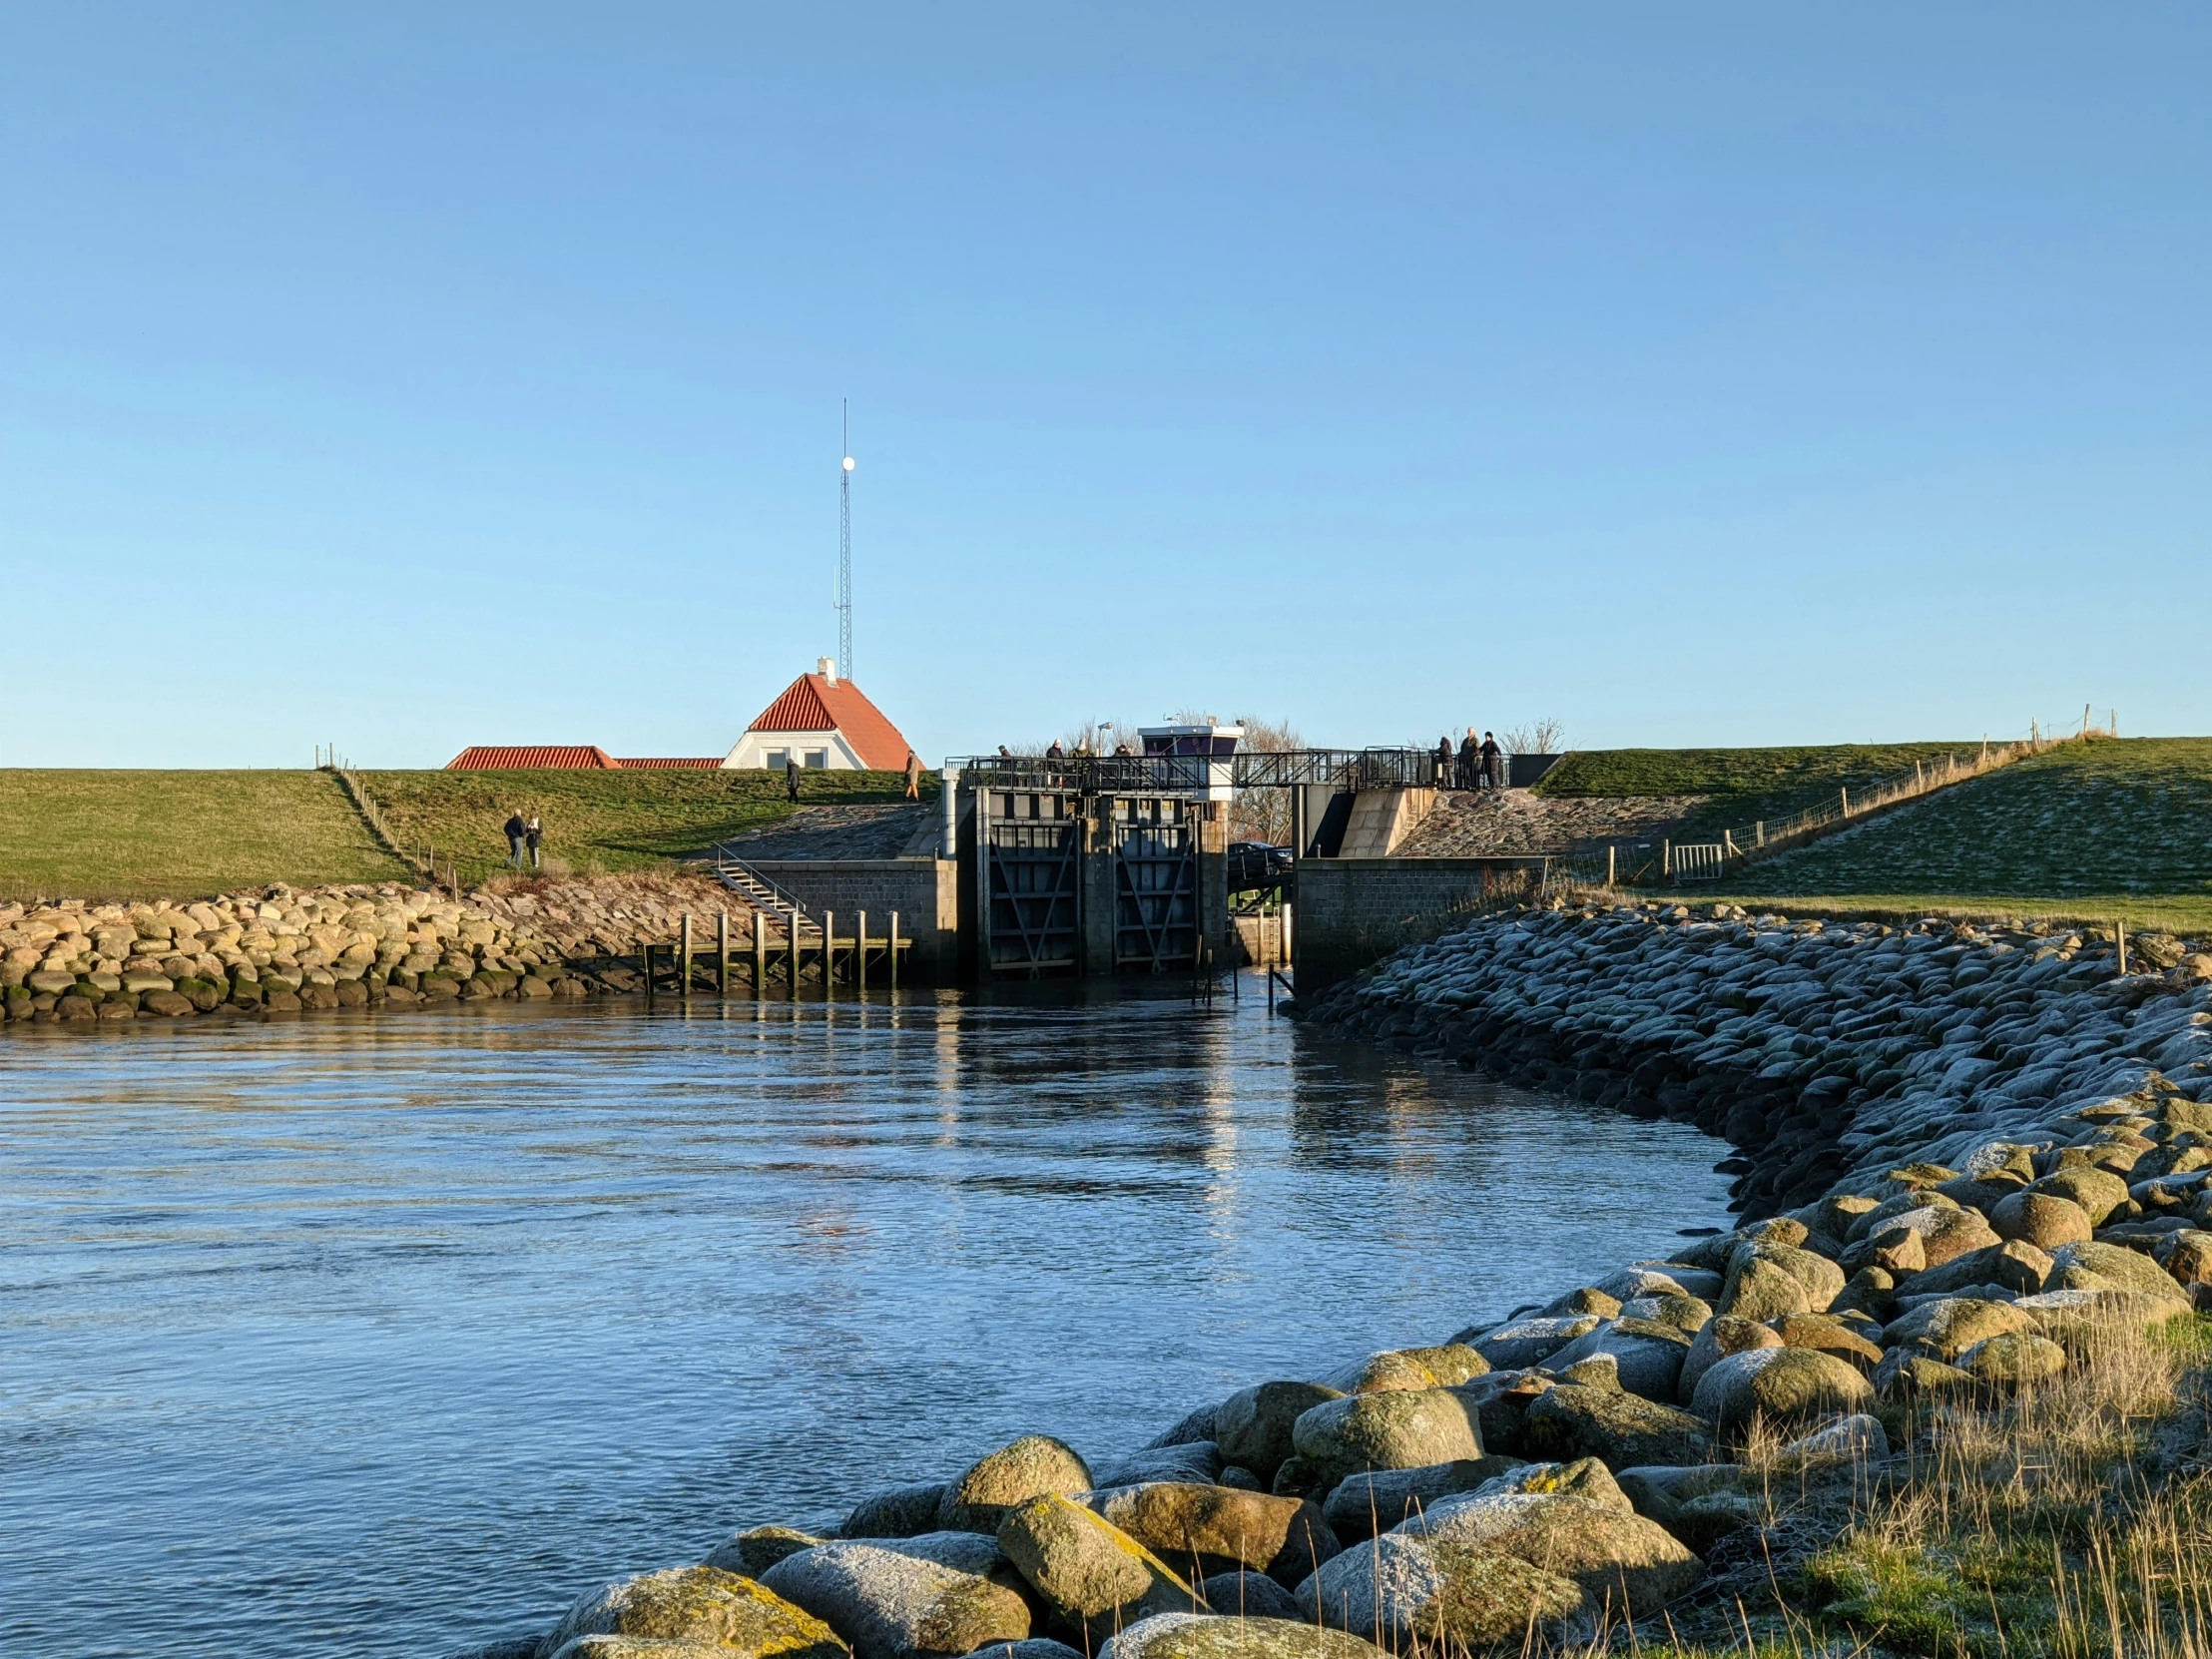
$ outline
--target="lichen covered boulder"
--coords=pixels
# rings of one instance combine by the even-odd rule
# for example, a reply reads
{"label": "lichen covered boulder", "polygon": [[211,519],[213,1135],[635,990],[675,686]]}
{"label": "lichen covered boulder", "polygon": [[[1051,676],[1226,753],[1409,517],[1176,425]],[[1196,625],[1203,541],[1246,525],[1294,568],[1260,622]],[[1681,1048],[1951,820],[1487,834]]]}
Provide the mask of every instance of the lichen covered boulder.
{"label": "lichen covered boulder", "polygon": [[1293,1619],[1259,1616],[1212,1616],[1188,1613],[1155,1614],[1130,1626],[1106,1644],[1099,1659],[1382,1659],[1375,1646],[1350,1634]]}
{"label": "lichen covered boulder", "polygon": [[1869,1380],[1853,1365],[1827,1352],[1787,1347],[1747,1351],[1724,1359],[1708,1371],[1698,1384],[1692,1410],[1726,1435],[1745,1431],[1759,1418],[1778,1426],[1799,1423],[1815,1417],[1858,1412],[1875,1397]]}
{"label": "lichen covered boulder", "polygon": [[1169,1565],[1103,1517],[1060,1494],[1050,1493],[1027,1500],[1009,1512],[998,1530],[998,1545],[1022,1576],[1067,1625],[1082,1632],[1088,1645],[1094,1648],[1137,1620],[1159,1612],[1192,1611],[1198,1603],[1195,1592]]}
{"label": "lichen covered boulder", "polygon": [[1298,1589],[1300,1613],[1334,1630],[1349,1632],[1395,1654],[1433,1648],[1447,1653],[1521,1643],[1532,1626],[1539,1636],[1553,1636],[1564,1622],[1586,1613],[1589,1598],[1580,1584],[1517,1555],[1406,1532],[1392,1532],[1335,1558]]}
{"label": "lichen covered boulder", "polygon": [[1322,1508],[1332,1533],[1341,1540],[1364,1539],[1391,1529],[1445,1497],[1477,1489],[1487,1481],[1523,1465],[1524,1459],[1491,1453],[1482,1457],[1401,1470],[1379,1470],[1350,1475],[1330,1492]]}
{"label": "lichen covered boulder", "polygon": [[1343,1390],[1308,1382],[1274,1381],[1243,1389],[1217,1407],[1213,1416],[1214,1436],[1224,1463],[1248,1469],[1263,1483],[1271,1483],[1283,1463],[1295,1453],[1294,1426],[1299,1416],[1316,1405],[1342,1396]]}
{"label": "lichen covered boulder", "polygon": [[1617,1612],[1633,1609],[1639,1616],[1692,1589],[1704,1576],[1704,1562],[1664,1528],[1647,1518],[1579,1495],[1533,1492],[1500,1494],[1454,1501],[1446,1515],[1403,1522],[1396,1535],[1409,1535],[1492,1554],[1505,1554],[1575,1581],[1595,1604],[1609,1604]]}
{"label": "lichen covered boulder", "polygon": [[1054,1437],[1031,1434],[1019,1438],[978,1460],[946,1488],[936,1519],[937,1528],[995,1533],[1007,1513],[1028,1499],[1048,1493],[1073,1494],[1089,1490],[1095,1482],[1086,1463],[1072,1448]]}
{"label": "lichen covered boulder", "polygon": [[1299,1583],[1340,1548],[1320,1505],[1308,1500],[1195,1483],[1154,1482],[1089,1494],[1086,1504],[1140,1544],[1186,1573],[1200,1578],[1239,1568],[1256,1568],[1289,1587]]}
{"label": "lichen covered boulder", "polygon": [[1370,1469],[1415,1467],[1482,1456],[1476,1407],[1450,1388],[1390,1390],[1326,1400],[1299,1415],[1292,1432],[1297,1453],[1311,1464],[1323,1484],[1331,1486],[1351,1474]]}
{"label": "lichen covered boulder", "polygon": [[990,1643],[1019,1641],[1030,1635],[1030,1611],[1021,1594],[981,1576],[865,1541],[837,1541],[795,1552],[768,1569],[762,1585],[826,1622],[849,1643],[857,1659],[954,1659]]}
{"label": "lichen covered boulder", "polygon": [[540,1659],[549,1659],[578,1637],[600,1635],[688,1642],[753,1659],[849,1659],[850,1649],[830,1625],[757,1582],[717,1568],[700,1566],[651,1572],[623,1580],[581,1598],[539,1646]]}
{"label": "lichen covered boulder", "polygon": [[1526,1409],[1525,1446],[1538,1457],[1562,1462],[1592,1456],[1612,1467],[1699,1461],[1711,1451],[1709,1424],[1695,1413],[1620,1391],[1562,1383],[1537,1396]]}

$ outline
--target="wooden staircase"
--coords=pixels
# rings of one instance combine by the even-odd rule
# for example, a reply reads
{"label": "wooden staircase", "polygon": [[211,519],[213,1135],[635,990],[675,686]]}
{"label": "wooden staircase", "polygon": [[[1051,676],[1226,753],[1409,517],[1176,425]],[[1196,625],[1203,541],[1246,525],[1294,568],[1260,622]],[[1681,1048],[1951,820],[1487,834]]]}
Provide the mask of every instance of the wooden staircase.
{"label": "wooden staircase", "polygon": [[825,935],[820,922],[808,914],[804,905],[736,855],[726,843],[717,843],[706,862],[717,879],[781,927],[788,940],[795,932],[802,946],[820,946]]}

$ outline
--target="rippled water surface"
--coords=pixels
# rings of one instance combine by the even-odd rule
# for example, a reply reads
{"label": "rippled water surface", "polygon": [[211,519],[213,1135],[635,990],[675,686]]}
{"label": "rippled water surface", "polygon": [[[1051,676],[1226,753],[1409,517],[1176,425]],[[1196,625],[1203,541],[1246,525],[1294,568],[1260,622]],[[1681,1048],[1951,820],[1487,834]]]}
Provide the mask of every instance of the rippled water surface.
{"label": "rippled water surface", "polygon": [[573,1594],[615,1574],[692,1559],[741,1525],[829,1523],[873,1487],[943,1475],[1020,1431],[1054,1431],[1097,1458],[1133,1448],[1191,1408],[1268,1376],[1301,1376],[1378,1347],[1434,1341],[1724,1218],[1717,1142],[1299,1032],[1252,997],[1215,1013],[1128,994],[639,1010],[489,1006],[237,1027],[204,1022],[102,1033],[31,1030],[0,1038],[0,1582],[10,1651],[46,1655],[426,1655],[546,1626]]}

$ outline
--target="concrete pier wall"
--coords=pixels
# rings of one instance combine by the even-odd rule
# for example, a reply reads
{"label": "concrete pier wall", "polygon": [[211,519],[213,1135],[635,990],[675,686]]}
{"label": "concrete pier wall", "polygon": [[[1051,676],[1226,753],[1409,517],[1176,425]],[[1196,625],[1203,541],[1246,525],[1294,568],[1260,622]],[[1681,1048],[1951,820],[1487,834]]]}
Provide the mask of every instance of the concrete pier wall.
{"label": "concrete pier wall", "polygon": [[832,911],[838,938],[849,938],[856,932],[859,912],[866,911],[869,938],[887,937],[891,911],[898,911],[901,935],[914,941],[905,969],[915,981],[952,985],[958,977],[958,913],[957,864],[928,856],[883,859],[803,859],[763,860],[749,865],[801,902],[816,919]]}
{"label": "concrete pier wall", "polygon": [[1302,860],[1298,869],[1293,938],[1295,981],[1301,998],[1331,986],[1403,947],[1434,939],[1477,914],[1533,896],[1542,883],[1543,858],[1489,857],[1449,858],[1341,857]]}

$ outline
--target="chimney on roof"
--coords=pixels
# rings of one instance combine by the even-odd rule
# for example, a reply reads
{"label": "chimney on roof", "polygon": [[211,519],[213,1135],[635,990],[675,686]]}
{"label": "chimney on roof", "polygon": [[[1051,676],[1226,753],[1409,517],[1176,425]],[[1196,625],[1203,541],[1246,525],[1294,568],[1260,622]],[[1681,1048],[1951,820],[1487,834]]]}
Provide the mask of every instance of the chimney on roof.
{"label": "chimney on roof", "polygon": [[836,684],[835,659],[826,656],[818,659],[818,672],[830,687]]}

